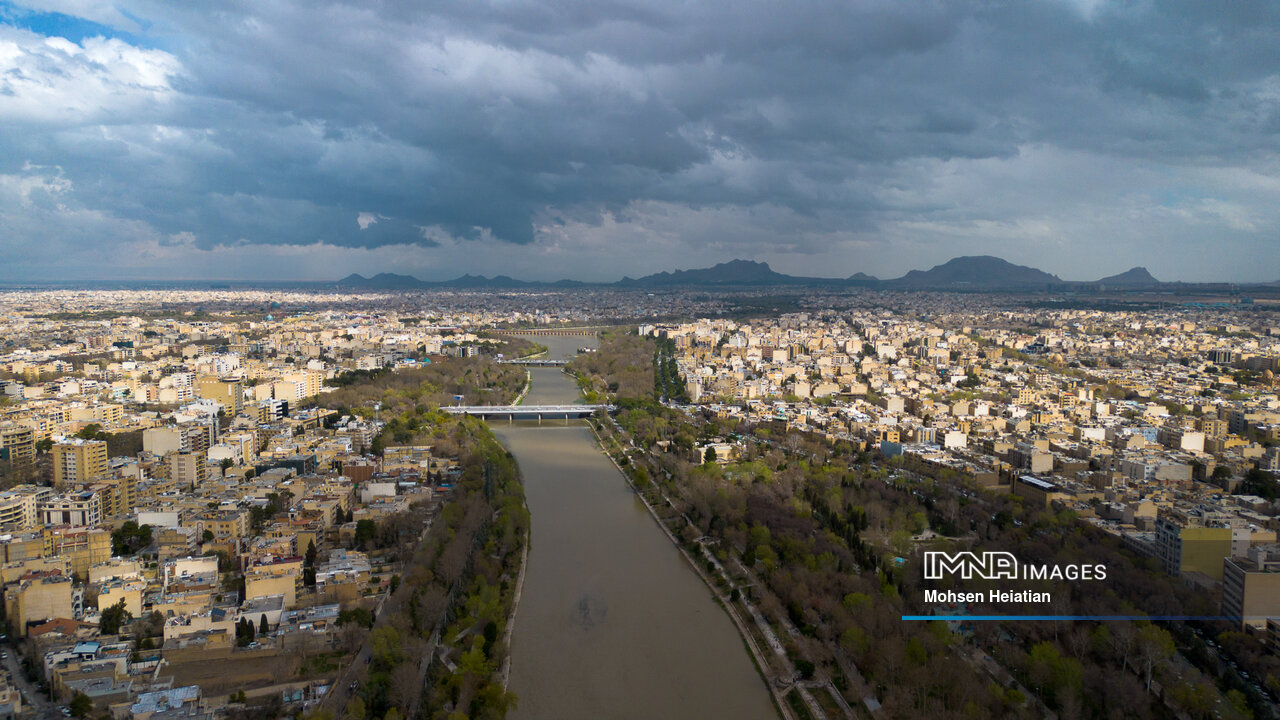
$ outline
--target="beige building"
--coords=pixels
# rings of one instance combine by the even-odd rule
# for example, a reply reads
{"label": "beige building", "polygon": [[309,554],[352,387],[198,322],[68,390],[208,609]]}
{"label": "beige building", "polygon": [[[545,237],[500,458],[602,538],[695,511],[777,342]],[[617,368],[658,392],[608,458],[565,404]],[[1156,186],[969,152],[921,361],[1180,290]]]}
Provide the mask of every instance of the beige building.
{"label": "beige building", "polygon": [[290,557],[256,563],[247,569],[245,575],[245,599],[249,600],[276,595],[284,596],[286,609],[296,606],[297,592],[302,582],[303,557]]}
{"label": "beige building", "polygon": [[202,530],[211,532],[217,540],[232,540],[244,537],[248,531],[249,525],[248,521],[249,513],[240,508],[230,509],[210,510],[200,513],[196,519]]}
{"label": "beige building", "polygon": [[112,553],[110,531],[103,528],[76,527],[46,529],[48,551],[49,555],[63,558],[68,562],[71,572],[82,577],[87,577],[89,568],[110,558]]}
{"label": "beige building", "polygon": [[100,586],[97,603],[99,610],[105,610],[124,600],[125,610],[135,618],[142,617],[142,599],[147,586],[143,580],[136,578],[131,579],[115,579],[107,581]]}
{"label": "beige building", "polygon": [[186,490],[203,485],[207,478],[207,463],[202,453],[186,452],[172,453],[165,458],[171,480],[176,488]]}
{"label": "beige building", "polygon": [[7,463],[9,467],[14,469],[28,467],[33,464],[36,456],[34,430],[29,426],[10,422],[0,423],[0,462]]}
{"label": "beige building", "polygon": [[100,498],[101,511],[103,519],[109,519],[132,514],[137,503],[137,476],[127,473],[117,476],[109,476],[87,485],[84,489],[95,492]]}
{"label": "beige building", "polygon": [[1268,618],[1280,617],[1280,547],[1269,545],[1250,548],[1245,558],[1231,557],[1225,558],[1223,566],[1223,582],[1222,615],[1239,621],[1242,627],[1266,629]]}
{"label": "beige building", "polygon": [[31,485],[21,485],[0,493],[0,531],[9,532],[21,532],[35,529],[40,523],[39,508],[41,501],[54,495],[53,488]]}
{"label": "beige building", "polygon": [[43,500],[40,504],[39,510],[42,523],[47,526],[96,526],[102,523],[103,515],[100,494],[89,489],[77,492],[58,495]]}
{"label": "beige building", "polygon": [[9,587],[5,593],[5,603],[6,613],[17,633],[25,637],[28,623],[45,621],[59,618],[74,618],[72,602],[72,579],[58,574],[25,579]]}
{"label": "beige building", "polygon": [[163,456],[169,453],[185,451],[189,448],[185,429],[178,427],[156,427],[143,430],[143,450],[158,456]]}
{"label": "beige building", "polygon": [[232,378],[202,377],[196,381],[196,391],[197,397],[217,402],[225,407],[228,415],[235,416],[241,413],[244,407],[244,394],[242,381]]}
{"label": "beige building", "polygon": [[1223,580],[1224,559],[1232,555],[1232,528],[1211,517],[1169,509],[1161,509],[1158,514],[1156,524],[1157,557],[1163,562],[1166,572],[1175,576],[1193,572],[1201,573],[1217,581]]}
{"label": "beige building", "polygon": [[107,446],[104,441],[71,439],[54,445],[52,449],[55,485],[62,485],[68,483],[81,483],[109,475]]}

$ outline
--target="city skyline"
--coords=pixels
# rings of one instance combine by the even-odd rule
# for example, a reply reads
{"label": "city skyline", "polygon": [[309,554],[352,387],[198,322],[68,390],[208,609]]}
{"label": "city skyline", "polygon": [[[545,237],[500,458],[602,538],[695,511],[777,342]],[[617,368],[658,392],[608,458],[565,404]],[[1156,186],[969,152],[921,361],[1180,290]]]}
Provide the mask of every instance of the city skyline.
{"label": "city skyline", "polygon": [[1276,136],[1280,66],[1277,10],[1266,3],[1136,6],[1100,3],[805,6],[737,5],[731,15],[700,6],[611,2],[573,10],[538,5],[384,6],[374,9],[325,4],[192,8],[142,1],[103,6],[71,0],[0,2],[0,281],[151,279],[325,280],[389,270],[440,281],[468,273],[550,281],[567,277],[598,282],[749,257],[791,275],[896,277],[964,255],[991,255],[1074,279],[1089,279],[1143,265],[1161,280],[1273,282],[1280,262]]}

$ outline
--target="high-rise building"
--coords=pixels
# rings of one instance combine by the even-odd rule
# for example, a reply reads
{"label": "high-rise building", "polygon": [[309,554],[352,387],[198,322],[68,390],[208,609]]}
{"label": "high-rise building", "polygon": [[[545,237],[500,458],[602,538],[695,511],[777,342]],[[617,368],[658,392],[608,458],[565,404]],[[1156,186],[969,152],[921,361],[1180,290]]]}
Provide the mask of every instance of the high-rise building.
{"label": "high-rise building", "polygon": [[17,633],[25,637],[29,623],[58,618],[73,619],[74,615],[72,604],[72,578],[57,574],[53,575],[33,574],[33,576],[11,585],[5,590],[5,610]]}
{"label": "high-rise building", "polygon": [[36,453],[35,446],[35,434],[33,429],[29,426],[11,422],[0,424],[0,462],[7,463],[10,469],[15,469],[29,467],[34,463]]}
{"label": "high-rise building", "polygon": [[0,531],[9,532],[20,532],[30,530],[38,526],[40,519],[38,510],[41,501],[55,494],[52,488],[33,485],[20,485],[0,493]]}
{"label": "high-rise building", "polygon": [[1232,555],[1233,531],[1225,522],[1199,513],[1190,513],[1162,508],[1157,515],[1156,532],[1157,555],[1164,565],[1166,572],[1176,577],[1191,572],[1199,572],[1215,580],[1222,581],[1223,559]]}
{"label": "high-rise building", "polygon": [[1223,581],[1222,614],[1241,623],[1241,627],[1265,628],[1267,617],[1280,617],[1280,547],[1272,546],[1252,547],[1245,558],[1226,557],[1223,566]]}
{"label": "high-rise building", "polygon": [[244,398],[243,384],[241,380],[234,378],[203,377],[198,379],[196,384],[197,396],[201,398],[217,402],[225,408],[228,415],[233,417],[237,415],[243,410]]}
{"label": "high-rise building", "polygon": [[52,447],[55,484],[80,483],[108,475],[108,454],[106,441],[70,439],[56,444]]}
{"label": "high-rise building", "polygon": [[167,456],[165,461],[168,466],[169,476],[175,487],[183,489],[201,486],[207,480],[207,463],[204,453],[186,452],[182,453],[172,453]]}

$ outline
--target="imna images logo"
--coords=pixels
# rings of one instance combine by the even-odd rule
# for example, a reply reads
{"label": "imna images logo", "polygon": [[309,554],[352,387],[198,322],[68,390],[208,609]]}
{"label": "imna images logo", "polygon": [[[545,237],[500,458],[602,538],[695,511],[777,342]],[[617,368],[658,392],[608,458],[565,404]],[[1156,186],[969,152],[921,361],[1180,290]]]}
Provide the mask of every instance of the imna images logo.
{"label": "imna images logo", "polygon": [[1103,564],[1034,565],[1020,563],[1014,555],[1007,551],[987,551],[976,553],[969,551],[960,551],[953,553],[942,551],[925,551],[924,556],[924,580],[939,580],[951,576],[966,580],[978,579],[993,580],[1105,580],[1107,567]]}
{"label": "imna images logo", "polygon": [[1004,551],[997,551],[977,553],[966,551],[951,553],[940,551],[925,551],[924,556],[924,580],[939,580],[949,575],[955,575],[967,581],[976,577],[989,580],[1004,579],[1017,579],[1018,561],[1012,553]]}

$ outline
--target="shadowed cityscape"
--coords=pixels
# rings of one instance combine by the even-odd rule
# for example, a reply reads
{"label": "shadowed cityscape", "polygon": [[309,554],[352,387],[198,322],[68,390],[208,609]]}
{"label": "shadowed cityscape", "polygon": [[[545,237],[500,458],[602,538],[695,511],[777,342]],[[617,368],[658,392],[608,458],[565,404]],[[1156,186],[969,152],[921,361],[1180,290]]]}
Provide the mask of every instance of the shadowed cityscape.
{"label": "shadowed cityscape", "polygon": [[1280,163],[1280,5],[1258,1],[1141,3],[1093,0],[807,3],[531,2],[223,2],[0,0],[0,720],[669,720],[1280,719]]}

